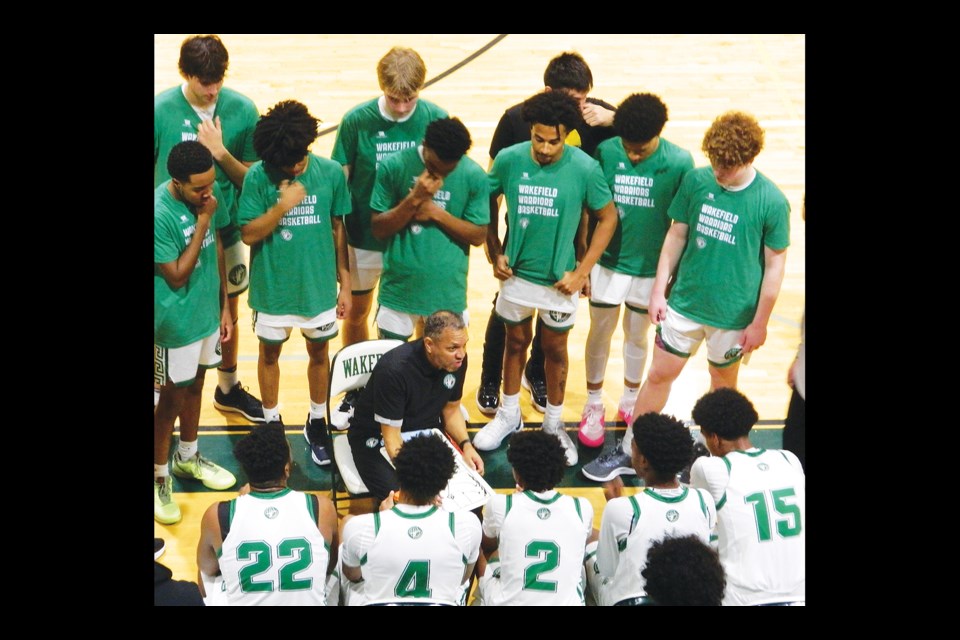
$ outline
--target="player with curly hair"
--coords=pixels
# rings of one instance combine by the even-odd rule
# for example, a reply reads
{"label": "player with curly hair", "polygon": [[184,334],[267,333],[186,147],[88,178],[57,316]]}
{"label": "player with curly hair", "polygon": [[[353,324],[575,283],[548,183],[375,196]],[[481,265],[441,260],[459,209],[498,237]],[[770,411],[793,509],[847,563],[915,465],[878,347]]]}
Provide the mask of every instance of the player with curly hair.
{"label": "player with curly hair", "polygon": [[344,174],[338,164],[308,151],[317,136],[320,120],[311,115],[304,104],[290,99],[275,104],[258,122],[254,134],[254,146],[262,160],[249,169],[244,182],[238,215],[243,241],[251,246],[251,280],[249,303],[253,312],[254,330],[259,340],[258,377],[266,422],[282,422],[279,410],[280,356],[283,344],[297,326],[306,342],[310,408],[303,432],[310,446],[312,460],[319,465],[330,465],[328,434],[326,426],[326,398],[329,373],[328,342],[338,334],[337,320],[345,318],[351,305],[350,277],[342,218],[352,211]]}
{"label": "player with curly hair", "polygon": [[[576,319],[579,296],[591,271],[616,229],[617,213],[599,163],[577,148],[564,144],[567,133],[582,117],[576,100],[562,91],[549,91],[529,97],[522,106],[523,117],[530,125],[530,142],[518,143],[498,153],[488,174],[492,196],[491,217],[497,215],[494,197],[503,193],[507,208],[508,230],[505,244],[489,243],[495,278],[502,280],[495,310],[508,327],[503,370],[503,401],[493,419],[474,437],[478,450],[496,450],[506,436],[522,428],[519,395],[527,348],[532,340],[532,318],[536,313],[545,322],[541,340],[546,360],[547,403],[542,428],[559,439],[564,447],[568,466],[578,463],[577,447],[563,428],[562,413],[568,369],[567,339]],[[578,263],[573,244],[585,206],[599,219],[590,244]]]}
{"label": "player with curly hair", "polygon": [[562,481],[566,468],[566,453],[557,438],[540,429],[517,432],[511,439],[507,454],[516,482],[516,493],[494,495],[484,508],[483,529],[483,547],[486,563],[479,567],[478,604],[488,606],[511,605],[583,605],[582,566],[585,544],[592,533],[593,507],[587,499],[562,494],[554,488]]}
{"label": "player with curly hair", "polygon": [[337,516],[332,501],[327,497],[293,490],[287,486],[292,465],[291,450],[281,423],[269,423],[255,429],[235,444],[234,454],[249,482],[234,500],[212,503],[203,515],[197,553],[200,581],[208,604],[247,605],[290,605],[325,606],[327,599],[327,589],[336,582],[327,580],[336,567]]}
{"label": "player with curly hair", "polygon": [[694,535],[668,538],[653,542],[648,552],[646,565],[642,572],[647,594],[653,605],[662,606],[721,606],[726,583],[725,573],[716,551]]}
{"label": "player with curly hair", "polygon": [[[736,388],[741,359],[764,344],[767,334],[767,326],[783,280],[787,248],[790,242],[789,203],[781,190],[752,164],[764,145],[764,132],[753,115],[733,110],[715,118],[704,136],[702,147],[712,166],[694,169],[686,175],[668,213],[673,220],[663,244],[649,307],[650,320],[659,326],[651,368],[637,398],[634,415],[663,410],[674,381],[703,341],[707,344],[711,389]],[[667,301],[665,292],[672,277],[676,278]]]}
{"label": "player with curly hair", "polygon": [[465,606],[469,580],[479,553],[481,529],[477,516],[469,511],[447,512],[438,506],[440,493],[454,474],[456,463],[452,449],[440,438],[428,434],[416,436],[405,442],[394,459],[400,489],[391,492],[381,504],[378,512],[351,517],[344,523],[342,555],[343,603],[348,606],[393,602],[408,604],[440,603]]}
{"label": "player with curly hair", "polygon": [[770,450],[754,447],[748,436],[759,417],[751,401],[736,389],[720,388],[707,393],[698,400],[693,409],[693,417],[699,426],[711,456],[698,458],[691,467],[691,486],[707,490],[715,501],[718,513],[717,540],[719,555],[726,571],[727,585],[723,605],[749,605],[805,601],[805,476],[800,461],[794,453],[786,450]]}
{"label": "player with curly hair", "polygon": [[634,495],[623,496],[623,483],[618,475],[604,485],[604,493],[608,500],[602,516],[598,542],[587,546],[588,557],[596,553],[596,557],[585,562],[590,592],[598,605],[613,605],[645,596],[644,582],[641,575],[651,544],[664,537],[691,534],[708,544],[717,520],[717,512],[709,494],[701,489],[691,489],[679,483],[677,476],[693,459],[693,439],[683,422],[671,416],[657,413],[648,413],[637,417],[632,426],[634,438],[631,445],[632,461],[636,473],[644,482],[645,490]]}

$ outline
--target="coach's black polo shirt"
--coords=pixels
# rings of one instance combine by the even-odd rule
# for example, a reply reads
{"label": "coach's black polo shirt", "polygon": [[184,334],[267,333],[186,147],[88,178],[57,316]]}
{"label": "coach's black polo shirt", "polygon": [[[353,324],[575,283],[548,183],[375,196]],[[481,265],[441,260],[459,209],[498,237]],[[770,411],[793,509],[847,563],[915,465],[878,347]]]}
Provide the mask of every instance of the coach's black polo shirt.
{"label": "coach's black polo shirt", "polygon": [[381,438],[380,422],[399,427],[404,432],[437,427],[443,431],[442,410],[447,403],[461,398],[466,368],[466,361],[455,374],[436,368],[427,359],[422,338],[401,345],[385,353],[376,364],[368,384],[359,395],[348,434],[351,442],[364,440],[371,437]]}

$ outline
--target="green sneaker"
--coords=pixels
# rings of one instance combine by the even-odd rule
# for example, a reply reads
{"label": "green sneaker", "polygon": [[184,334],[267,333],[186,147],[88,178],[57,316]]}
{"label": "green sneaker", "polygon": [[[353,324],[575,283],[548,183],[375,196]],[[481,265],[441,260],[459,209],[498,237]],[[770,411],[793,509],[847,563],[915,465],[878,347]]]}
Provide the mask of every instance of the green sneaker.
{"label": "green sneaker", "polygon": [[179,506],[174,502],[172,494],[172,478],[169,476],[165,476],[162,482],[155,482],[155,519],[162,524],[174,524],[180,521],[182,517]]}
{"label": "green sneaker", "polygon": [[236,485],[236,478],[232,473],[209,460],[202,457],[198,452],[188,460],[181,460],[178,452],[173,455],[172,474],[182,478],[191,478],[199,480],[208,488],[216,490],[224,490]]}

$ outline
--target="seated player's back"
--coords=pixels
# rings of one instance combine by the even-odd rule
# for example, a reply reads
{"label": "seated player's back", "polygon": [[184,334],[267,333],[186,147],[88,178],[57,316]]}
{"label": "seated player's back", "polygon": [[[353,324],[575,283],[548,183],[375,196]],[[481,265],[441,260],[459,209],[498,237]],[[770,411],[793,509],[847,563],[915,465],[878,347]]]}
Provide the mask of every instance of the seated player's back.
{"label": "seated player's back", "polygon": [[[373,539],[361,561],[366,599],[369,603],[411,600],[452,604],[464,604],[463,575],[471,554],[475,558],[479,541],[479,522],[472,512],[447,512],[434,505],[428,506],[398,505],[389,510],[361,516],[355,520],[370,519],[364,525],[373,527]],[[465,526],[477,529],[473,537],[476,543],[472,550],[462,548],[462,541],[458,541],[456,531]]]}
{"label": "seated player's back", "polygon": [[497,598],[502,604],[517,605],[584,605],[581,573],[587,536],[592,523],[592,508],[586,500],[551,491],[538,494],[530,491],[506,495],[505,514],[499,537],[500,577],[501,597]]}
{"label": "seated player's back", "polygon": [[796,456],[789,451],[754,449],[731,452],[721,458],[699,458],[693,466],[702,466],[701,474],[708,480],[726,474],[728,478],[724,495],[717,502],[718,524],[718,550],[728,579],[723,605],[745,605],[778,599],[803,599],[805,595],[805,477]]}
{"label": "seated player's back", "polygon": [[228,508],[228,531],[224,538],[219,559],[227,602],[231,605],[325,605],[326,573],[329,560],[329,549],[318,528],[316,496],[286,489],[278,493],[260,493],[256,491],[237,497]]}

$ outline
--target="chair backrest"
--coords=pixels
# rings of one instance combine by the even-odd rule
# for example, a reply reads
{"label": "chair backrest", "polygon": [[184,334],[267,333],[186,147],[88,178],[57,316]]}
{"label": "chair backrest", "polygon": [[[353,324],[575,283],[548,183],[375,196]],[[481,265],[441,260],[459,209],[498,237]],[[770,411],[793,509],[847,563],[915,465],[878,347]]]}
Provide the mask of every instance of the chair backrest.
{"label": "chair backrest", "polygon": [[332,399],[345,392],[357,389],[366,385],[376,363],[383,354],[405,342],[395,339],[376,339],[355,343],[342,348],[333,357],[330,368],[330,380],[328,390],[328,399]]}

